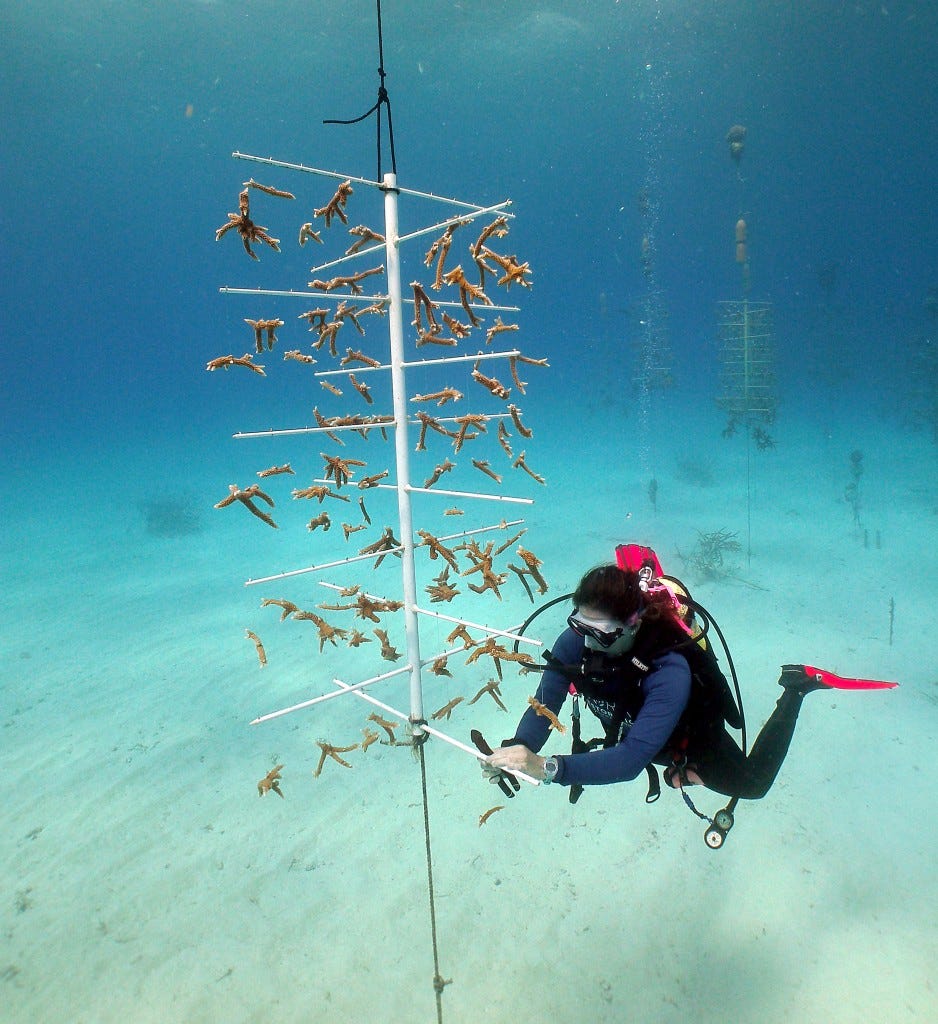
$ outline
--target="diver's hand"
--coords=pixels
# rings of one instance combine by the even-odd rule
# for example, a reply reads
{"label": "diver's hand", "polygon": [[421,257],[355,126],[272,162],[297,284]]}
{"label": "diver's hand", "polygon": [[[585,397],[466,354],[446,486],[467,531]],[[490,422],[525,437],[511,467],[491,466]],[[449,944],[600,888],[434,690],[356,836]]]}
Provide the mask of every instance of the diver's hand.
{"label": "diver's hand", "polygon": [[537,780],[542,780],[546,777],[544,769],[545,758],[533,752],[528,748],[520,744],[514,744],[509,746],[497,748],[488,756],[485,766],[491,769],[518,771]]}
{"label": "diver's hand", "polygon": [[[508,778],[502,770],[491,765],[484,761],[479,764],[481,764],[482,772],[487,781],[493,784],[499,784],[501,780]],[[511,781],[514,786],[518,781],[512,778]]]}
{"label": "diver's hand", "polygon": [[520,789],[520,782],[515,776],[489,764],[485,761],[480,761],[483,774],[489,783],[497,785],[507,798],[512,798]]}
{"label": "diver's hand", "polygon": [[492,749],[479,731],[474,729],[471,732],[471,737],[476,746],[482,754],[486,755],[485,759],[481,760],[482,771],[490,783],[497,784],[507,798],[511,798],[520,790],[520,783],[515,777],[489,765],[486,757],[492,753]]}

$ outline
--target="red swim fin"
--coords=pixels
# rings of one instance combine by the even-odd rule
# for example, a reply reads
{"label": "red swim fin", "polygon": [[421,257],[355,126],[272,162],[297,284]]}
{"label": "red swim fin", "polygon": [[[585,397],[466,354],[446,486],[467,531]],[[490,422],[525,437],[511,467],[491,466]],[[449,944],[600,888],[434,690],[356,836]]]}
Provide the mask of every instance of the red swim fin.
{"label": "red swim fin", "polygon": [[814,676],[825,686],[838,689],[851,690],[874,690],[898,687],[898,683],[894,682],[842,677],[828,671],[811,666],[805,665],[803,670],[810,676]]}

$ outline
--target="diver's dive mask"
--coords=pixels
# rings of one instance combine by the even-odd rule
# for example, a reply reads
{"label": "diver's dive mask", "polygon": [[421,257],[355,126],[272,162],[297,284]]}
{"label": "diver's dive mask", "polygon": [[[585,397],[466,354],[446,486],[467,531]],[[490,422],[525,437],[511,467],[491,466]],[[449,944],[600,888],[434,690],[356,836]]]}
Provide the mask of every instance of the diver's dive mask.
{"label": "diver's dive mask", "polygon": [[571,629],[584,639],[585,646],[589,650],[599,652],[611,657],[622,656],[630,650],[641,625],[641,617],[639,613],[632,615],[626,623],[617,619],[593,618],[584,614],[577,608],[568,618],[567,622]]}

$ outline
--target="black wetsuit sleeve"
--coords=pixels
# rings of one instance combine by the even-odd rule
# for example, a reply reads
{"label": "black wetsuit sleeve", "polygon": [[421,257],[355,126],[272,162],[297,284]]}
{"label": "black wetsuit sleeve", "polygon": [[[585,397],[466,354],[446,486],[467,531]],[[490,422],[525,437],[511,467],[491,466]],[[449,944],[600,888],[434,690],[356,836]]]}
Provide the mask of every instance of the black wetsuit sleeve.
{"label": "black wetsuit sleeve", "polygon": [[[523,716],[515,733],[514,742],[521,743],[537,754],[547,740],[551,724],[546,717],[538,715],[530,706]],[[548,669],[542,675],[535,697],[555,714],[559,714],[569,692],[570,681],[559,672]],[[568,628],[558,638],[554,645],[551,653],[556,660],[563,664],[578,664],[581,660],[584,646],[583,639]]]}
{"label": "black wetsuit sleeve", "polygon": [[644,702],[631,727],[621,742],[612,747],[596,752],[558,756],[559,770],[555,781],[564,785],[600,785],[633,780],[637,777],[667,743],[688,703],[691,684],[690,670],[685,657],[671,652],[654,661],[652,670],[643,682]]}

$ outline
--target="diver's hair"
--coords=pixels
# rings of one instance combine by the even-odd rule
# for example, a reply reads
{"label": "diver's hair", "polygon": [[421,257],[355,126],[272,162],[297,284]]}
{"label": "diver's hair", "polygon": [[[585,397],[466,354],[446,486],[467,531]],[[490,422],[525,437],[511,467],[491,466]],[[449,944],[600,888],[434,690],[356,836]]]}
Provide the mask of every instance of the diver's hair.
{"label": "diver's hair", "polygon": [[642,593],[639,587],[638,572],[620,569],[616,564],[603,564],[590,569],[581,579],[573,595],[574,606],[578,608],[588,606],[624,622],[639,609],[642,601]]}
{"label": "diver's hair", "polygon": [[627,622],[630,616],[641,609],[643,618],[648,621],[661,620],[677,628],[680,633],[685,633],[678,624],[678,617],[670,592],[663,588],[656,588],[643,592],[639,584],[639,575],[637,571],[625,569],[611,563],[597,566],[587,572],[580,581],[573,595],[573,602],[576,609],[587,605],[623,622]]}

